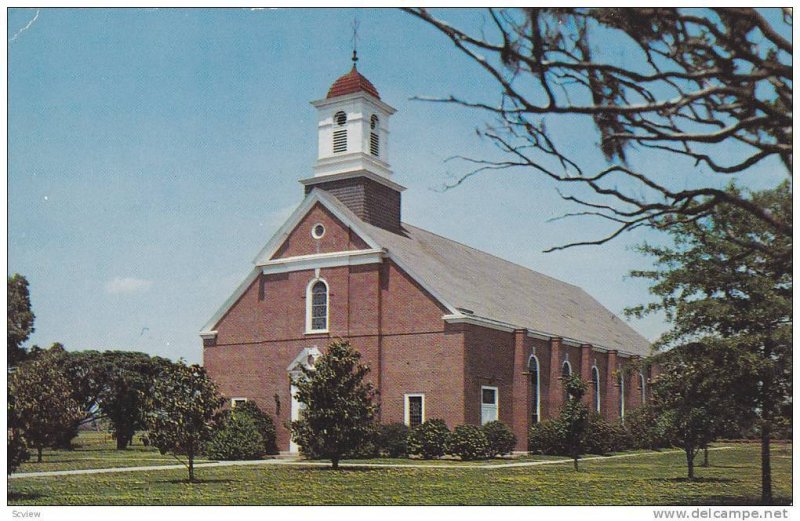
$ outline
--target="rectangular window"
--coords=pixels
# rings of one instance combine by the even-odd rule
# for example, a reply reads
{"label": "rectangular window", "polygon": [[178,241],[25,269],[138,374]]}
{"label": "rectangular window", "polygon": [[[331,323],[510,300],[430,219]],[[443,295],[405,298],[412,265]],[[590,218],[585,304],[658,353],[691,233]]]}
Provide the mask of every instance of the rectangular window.
{"label": "rectangular window", "polygon": [[325,293],[314,293],[312,296],[312,329],[316,331],[321,330],[327,330],[327,301]]}
{"label": "rectangular window", "polygon": [[411,428],[413,428],[425,421],[425,415],[424,394],[405,394],[405,423]]}
{"label": "rectangular window", "polygon": [[340,130],[335,130],[333,133],[333,153],[345,152],[347,149],[347,131],[344,129]]}
{"label": "rectangular window", "polygon": [[370,134],[370,153],[375,156],[379,156],[379,138],[378,134],[374,132]]}
{"label": "rectangular window", "polygon": [[481,386],[481,425],[485,424],[489,422],[498,420],[498,388],[489,386]]}
{"label": "rectangular window", "polygon": [[237,405],[242,404],[248,401],[248,399],[246,398],[232,398],[231,401],[231,408],[235,408]]}

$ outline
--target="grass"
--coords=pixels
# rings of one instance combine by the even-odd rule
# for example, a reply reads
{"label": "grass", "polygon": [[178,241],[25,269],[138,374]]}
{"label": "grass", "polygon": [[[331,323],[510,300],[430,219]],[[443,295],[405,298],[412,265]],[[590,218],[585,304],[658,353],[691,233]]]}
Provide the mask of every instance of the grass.
{"label": "grass", "polygon": [[[14,479],[9,481],[9,505],[22,505],[376,505],[741,505],[758,504],[760,491],[759,446],[743,443],[731,449],[711,452],[711,467],[697,469],[698,481],[686,482],[684,454],[675,452],[650,453],[628,458],[614,458],[581,462],[581,471],[574,473],[570,463],[499,469],[478,469],[471,462],[458,469],[416,468],[344,468],[338,471],[316,467],[261,465],[253,466],[204,468],[196,470],[199,483],[186,483],[186,470],[168,470],[126,473]],[[783,504],[791,503],[791,445],[773,448],[773,487],[776,500]]]}
{"label": "grass", "polygon": [[[134,444],[124,450],[116,450],[115,442],[108,433],[104,432],[81,431],[78,437],[74,442],[74,450],[44,450],[42,463],[36,463],[36,450],[31,450],[31,459],[27,462],[23,463],[17,471],[21,473],[66,470],[101,468],[163,465],[178,464],[175,458],[170,455],[161,455],[157,449],[150,447],[146,447],[142,444],[139,436],[135,437]],[[209,460],[198,460],[196,462],[204,462]]]}

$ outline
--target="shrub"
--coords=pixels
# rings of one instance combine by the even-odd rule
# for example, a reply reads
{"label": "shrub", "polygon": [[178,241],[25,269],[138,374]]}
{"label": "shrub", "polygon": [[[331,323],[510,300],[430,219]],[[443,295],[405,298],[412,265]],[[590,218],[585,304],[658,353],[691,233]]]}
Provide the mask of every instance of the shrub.
{"label": "shrub", "polygon": [[421,456],[425,459],[437,458],[443,456],[445,453],[450,432],[443,420],[439,419],[432,419],[424,422],[411,430],[408,437],[408,453]]}
{"label": "shrub", "polygon": [[528,451],[534,454],[553,455],[564,455],[568,453],[568,448],[565,443],[565,430],[563,424],[558,420],[545,420],[532,426],[529,431],[528,440]]}
{"label": "shrub", "polygon": [[624,425],[630,436],[632,448],[641,449],[649,449],[653,450],[668,447],[669,443],[666,436],[659,427],[658,419],[651,405],[645,405],[634,410],[630,413],[626,415]]}
{"label": "shrub", "polygon": [[483,425],[482,429],[487,439],[489,446],[487,454],[490,458],[499,455],[503,455],[511,453],[516,445],[517,438],[508,426],[500,421],[492,421]]}
{"label": "shrub", "polygon": [[254,422],[263,442],[263,450],[264,454],[278,454],[276,442],[276,429],[272,417],[259,408],[255,402],[251,401],[247,401],[240,403],[233,409],[232,414],[239,415],[245,415],[251,418]]}
{"label": "shrub", "polygon": [[255,421],[247,414],[231,414],[218,426],[207,445],[206,454],[210,459],[221,460],[240,460],[257,459],[264,455],[264,448],[263,439]]}
{"label": "shrub", "polygon": [[617,425],[607,421],[597,414],[595,414],[590,417],[586,440],[587,444],[586,451],[591,454],[603,455],[616,450],[621,442],[617,439],[620,435]]}
{"label": "shrub", "polygon": [[368,459],[378,457],[380,453],[379,443],[378,439],[379,435],[379,425],[375,424],[369,428],[362,441],[357,447],[344,454],[344,457],[350,459]]}
{"label": "shrub", "polygon": [[380,453],[391,458],[405,457],[408,453],[408,441],[409,427],[402,423],[393,423],[389,424],[383,424],[379,426],[377,440],[377,445]]}
{"label": "shrub", "polygon": [[447,447],[447,453],[458,456],[463,460],[471,460],[484,458],[488,456],[489,450],[489,442],[482,428],[474,425],[460,425],[455,428],[448,438]]}

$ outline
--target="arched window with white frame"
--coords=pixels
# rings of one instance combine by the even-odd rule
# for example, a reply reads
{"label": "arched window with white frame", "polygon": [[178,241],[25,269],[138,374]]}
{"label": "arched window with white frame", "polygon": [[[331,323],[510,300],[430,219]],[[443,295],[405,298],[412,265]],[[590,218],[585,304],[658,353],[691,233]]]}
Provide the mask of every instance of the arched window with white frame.
{"label": "arched window with white frame", "polygon": [[623,373],[620,369],[618,372],[618,382],[619,392],[619,415],[620,419],[624,419],[625,413],[625,382]]}
{"label": "arched window with white frame", "polygon": [[601,409],[600,381],[598,368],[594,366],[592,368],[592,377],[593,403],[595,412],[600,413]]}
{"label": "arched window with white frame", "polygon": [[307,288],[306,303],[306,333],[323,333],[328,332],[329,326],[329,289],[327,283],[322,279],[313,279],[309,284]]}
{"label": "arched window with white frame", "polygon": [[534,354],[529,359],[528,366],[531,382],[531,424],[539,423],[540,419],[540,378],[539,363],[538,359]]}

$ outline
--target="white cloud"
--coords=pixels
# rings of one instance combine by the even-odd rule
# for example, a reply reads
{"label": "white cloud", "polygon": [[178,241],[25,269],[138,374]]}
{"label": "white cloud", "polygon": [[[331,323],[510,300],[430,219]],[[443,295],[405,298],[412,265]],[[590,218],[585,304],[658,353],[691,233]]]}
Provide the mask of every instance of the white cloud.
{"label": "white cloud", "polygon": [[139,293],[148,291],[152,284],[151,280],[140,279],[129,277],[116,277],[105,284],[105,289],[107,293],[114,294],[126,294]]}

